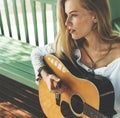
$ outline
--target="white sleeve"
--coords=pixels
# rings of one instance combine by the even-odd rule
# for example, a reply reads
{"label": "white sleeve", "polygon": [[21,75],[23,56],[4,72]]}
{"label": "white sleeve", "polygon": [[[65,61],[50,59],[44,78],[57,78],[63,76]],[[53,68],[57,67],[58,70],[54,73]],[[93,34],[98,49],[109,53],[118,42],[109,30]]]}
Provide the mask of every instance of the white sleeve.
{"label": "white sleeve", "polygon": [[43,59],[43,57],[47,54],[56,52],[53,50],[55,50],[55,46],[53,42],[52,44],[48,44],[42,47],[38,47],[33,49],[31,55],[31,59],[35,74],[35,77],[36,79],[40,77],[38,77],[39,71],[38,73],[39,68],[45,66]]}

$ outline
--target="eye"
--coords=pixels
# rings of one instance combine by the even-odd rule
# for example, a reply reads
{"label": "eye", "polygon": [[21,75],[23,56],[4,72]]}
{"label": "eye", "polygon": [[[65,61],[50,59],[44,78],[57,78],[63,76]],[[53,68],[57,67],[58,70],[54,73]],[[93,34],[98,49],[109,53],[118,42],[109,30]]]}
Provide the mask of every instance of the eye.
{"label": "eye", "polygon": [[79,16],[76,14],[72,14],[69,16],[74,17]]}
{"label": "eye", "polygon": [[79,15],[75,14],[70,14],[69,17],[71,20],[77,17]]}
{"label": "eye", "polygon": [[67,20],[68,15],[66,13],[65,12],[65,15],[64,15]]}
{"label": "eye", "polygon": [[70,14],[65,14],[66,20],[72,21],[70,20],[72,20],[79,15],[76,13],[72,13]]}

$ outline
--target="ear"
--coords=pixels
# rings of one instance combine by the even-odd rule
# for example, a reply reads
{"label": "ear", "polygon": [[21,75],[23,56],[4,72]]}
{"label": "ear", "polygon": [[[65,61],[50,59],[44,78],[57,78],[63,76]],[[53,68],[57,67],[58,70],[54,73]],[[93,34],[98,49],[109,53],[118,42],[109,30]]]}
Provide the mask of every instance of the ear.
{"label": "ear", "polygon": [[92,14],[92,19],[94,23],[97,23],[97,18],[95,14],[93,16]]}

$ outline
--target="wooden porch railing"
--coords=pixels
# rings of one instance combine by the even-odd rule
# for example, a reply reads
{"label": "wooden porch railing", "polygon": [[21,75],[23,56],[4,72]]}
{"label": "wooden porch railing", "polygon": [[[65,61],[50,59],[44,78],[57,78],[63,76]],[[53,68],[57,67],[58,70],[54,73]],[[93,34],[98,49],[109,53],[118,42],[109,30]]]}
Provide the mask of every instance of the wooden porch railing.
{"label": "wooden porch railing", "polygon": [[57,0],[0,0],[0,51],[0,74],[30,87],[37,90],[39,88],[38,87],[35,82],[35,77],[33,68],[31,62],[30,54],[31,54],[32,49],[38,46],[48,44],[51,39],[54,41],[57,32],[56,13],[56,4]]}
{"label": "wooden porch railing", "polygon": [[[6,29],[8,29],[8,36],[14,38],[13,33],[17,32],[16,33],[17,37],[20,41],[22,38],[21,34],[22,35],[23,35],[20,31],[24,30],[25,37],[25,41],[28,43],[30,43],[30,30],[33,30],[34,34],[33,32],[34,38],[31,40],[34,40],[36,46],[38,46],[44,39],[44,44],[47,44],[48,42],[48,35],[47,20],[49,20],[49,18],[47,18],[47,15],[49,15],[49,12],[46,16],[47,10],[47,5],[49,5],[50,9],[50,10],[52,13],[52,17],[53,31],[50,32],[54,32],[53,35],[54,35],[53,37],[55,38],[57,31],[56,14],[56,4],[57,0],[1,0],[0,3],[5,6],[0,6],[5,9],[0,10],[0,21],[1,35],[6,35]],[[31,21],[33,26],[33,29],[29,29],[29,21]],[[15,26],[16,26],[13,31],[12,29],[13,21],[15,21]],[[21,21],[23,21],[23,23],[24,29],[21,29]],[[39,25],[40,21],[38,20],[42,20],[41,25],[42,23],[42,27],[39,27]],[[29,13],[33,14],[32,15],[32,17],[28,18]],[[43,39],[40,38],[38,34],[43,35]],[[19,12],[21,12],[22,16],[20,18],[19,16]],[[11,10],[13,13],[13,17],[11,17]],[[42,29],[42,33],[38,30],[41,28]],[[6,20],[6,27],[4,26]],[[28,10],[28,6],[30,7]],[[4,18],[3,16],[2,14],[4,14]],[[51,31],[51,27],[49,27],[50,29]],[[10,6],[12,7],[9,7]],[[3,12],[5,13],[2,13]]]}

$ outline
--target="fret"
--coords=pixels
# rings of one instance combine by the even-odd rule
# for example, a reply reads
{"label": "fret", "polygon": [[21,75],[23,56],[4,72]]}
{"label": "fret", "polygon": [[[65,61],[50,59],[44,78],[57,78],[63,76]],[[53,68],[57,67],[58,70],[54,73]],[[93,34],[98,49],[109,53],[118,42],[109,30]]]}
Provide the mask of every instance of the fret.
{"label": "fret", "polygon": [[108,118],[108,117],[101,113],[97,110],[89,105],[85,103],[84,102],[84,107],[83,112],[84,114],[91,118]]}

